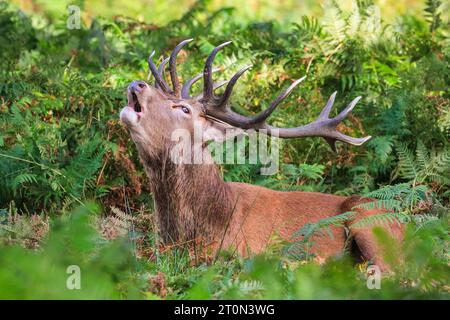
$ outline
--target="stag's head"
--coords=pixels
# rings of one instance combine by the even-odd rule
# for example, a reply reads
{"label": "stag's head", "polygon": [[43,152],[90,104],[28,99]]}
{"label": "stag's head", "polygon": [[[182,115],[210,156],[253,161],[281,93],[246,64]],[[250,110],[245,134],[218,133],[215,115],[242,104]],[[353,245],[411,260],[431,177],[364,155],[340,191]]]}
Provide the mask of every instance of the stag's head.
{"label": "stag's head", "polygon": [[[143,81],[133,81],[128,88],[128,105],[121,111],[120,118],[129,130],[134,141],[140,148],[150,153],[166,149],[172,145],[174,132],[181,129],[194,135],[194,127],[200,128],[202,141],[213,140],[220,140],[234,135],[225,134],[225,130],[232,129],[252,129],[284,138],[312,136],[319,136],[324,138],[335,151],[335,144],[337,140],[356,145],[361,145],[371,137],[357,138],[349,137],[337,131],[336,127],[354,107],[361,97],[354,99],[343,111],[333,118],[328,117],[335,98],[336,93],[332,94],[317,120],[306,125],[292,128],[277,128],[267,124],[266,120],[280,103],[305,77],[295,81],[270,104],[268,108],[254,116],[247,117],[232,111],[229,105],[229,100],[234,86],[239,78],[249,67],[242,68],[228,81],[214,84],[212,76],[215,71],[212,66],[215,57],[220,50],[231,42],[226,42],[214,48],[207,59],[202,73],[187,81],[181,87],[176,68],[176,58],[181,49],[193,39],[189,39],[178,44],[169,57],[157,68],[152,60],[154,52],[149,57],[148,66],[155,80],[155,84],[149,84]],[[203,93],[192,98],[189,93],[192,85],[203,78]],[[167,84],[164,79],[164,71],[168,62],[172,87]],[[227,84],[224,94],[219,96],[214,93],[215,89]]]}

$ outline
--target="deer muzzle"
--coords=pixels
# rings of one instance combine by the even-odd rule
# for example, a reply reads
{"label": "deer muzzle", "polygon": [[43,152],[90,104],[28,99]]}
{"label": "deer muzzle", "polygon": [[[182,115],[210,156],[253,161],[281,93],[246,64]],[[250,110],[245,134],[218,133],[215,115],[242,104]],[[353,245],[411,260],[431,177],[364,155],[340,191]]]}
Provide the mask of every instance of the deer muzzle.
{"label": "deer muzzle", "polygon": [[143,81],[132,81],[128,87],[128,105],[121,110],[120,117],[121,120],[126,126],[131,127],[137,124],[140,119],[143,115],[144,110],[143,103],[143,94],[145,90],[148,90],[149,86]]}

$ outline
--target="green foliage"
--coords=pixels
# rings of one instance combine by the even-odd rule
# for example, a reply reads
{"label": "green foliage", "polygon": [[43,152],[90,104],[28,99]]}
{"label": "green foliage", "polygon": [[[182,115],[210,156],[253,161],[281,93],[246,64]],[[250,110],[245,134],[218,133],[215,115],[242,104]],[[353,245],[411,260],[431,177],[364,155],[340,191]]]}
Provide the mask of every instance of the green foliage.
{"label": "green foliage", "polygon": [[[204,299],[208,298],[249,299],[340,299],[344,298],[359,299],[423,299],[427,298],[440,299],[448,299],[449,294],[445,287],[448,282],[448,247],[442,247],[444,238],[448,240],[448,221],[442,220],[438,220],[419,229],[412,224],[407,229],[405,241],[401,249],[404,255],[405,263],[394,267],[396,275],[383,277],[381,281],[381,290],[369,290],[366,285],[366,269],[362,265],[360,270],[354,268],[350,260],[346,258],[335,259],[321,266],[312,262],[305,262],[299,263],[291,260],[281,259],[277,256],[258,256],[252,259],[246,260],[240,273],[232,281],[227,272],[227,265],[215,265],[210,272],[203,274],[190,292],[190,298]],[[391,240],[382,234],[378,234],[383,246],[388,247],[393,247]],[[435,246],[431,245],[437,240],[441,245]]]}
{"label": "green foliage", "polygon": [[[0,299],[104,299],[135,298],[139,297],[139,282],[132,277],[132,272],[136,270],[130,246],[124,239],[109,243],[101,243],[97,233],[92,224],[92,220],[99,211],[98,205],[86,204],[68,215],[53,222],[51,234],[42,240],[41,248],[34,252],[16,245],[0,247],[0,285],[3,289],[0,295]],[[80,268],[81,290],[70,290],[66,285],[67,279],[73,274],[67,271],[69,266],[75,265]]]}
{"label": "green foliage", "polygon": [[[339,226],[343,227],[350,218],[354,216],[353,212],[349,211],[338,215],[322,219],[315,223],[307,223],[299,230],[292,235],[293,242],[285,246],[285,254],[295,259],[305,260],[309,260],[315,256],[311,253],[311,249],[315,244],[312,238],[314,236],[330,237],[329,238],[332,242],[334,238],[330,227],[335,226]],[[301,237],[301,240],[296,240],[300,237]]]}
{"label": "green foliage", "polygon": [[[0,190],[0,284],[4,297],[25,298],[288,298],[365,298],[448,298],[448,224],[450,161],[449,32],[441,1],[426,0],[423,14],[399,16],[389,25],[373,0],[356,1],[348,9],[338,1],[327,1],[322,14],[302,16],[296,10],[288,13],[296,19],[294,24],[279,20],[250,19],[237,8],[216,8],[208,1],[197,1],[183,14],[157,17],[165,24],[122,16],[84,20],[80,30],[69,30],[66,25],[66,12],[62,5],[52,1],[43,5],[48,11],[26,14],[8,2],[0,1]],[[280,170],[273,176],[260,176],[261,164],[226,165],[222,167],[225,180],[247,182],[281,190],[317,191],[344,195],[361,194],[376,199],[361,206],[366,209],[380,207],[390,210],[385,214],[360,220],[353,227],[384,223],[405,223],[408,229],[404,250],[407,263],[395,269],[397,275],[383,279],[382,290],[367,290],[365,276],[344,257],[319,266],[310,261],[313,235],[329,237],[329,227],[344,224],[355,213],[349,212],[305,226],[299,232],[305,239],[272,253],[245,260],[226,253],[214,262],[192,262],[187,248],[160,249],[149,219],[137,226],[136,212],[151,212],[151,197],[143,180],[145,176],[129,136],[118,122],[118,112],[126,102],[125,91],[129,81],[148,78],[146,58],[153,49],[160,62],[181,39],[196,38],[180,55],[179,72],[182,81],[201,71],[205,57],[215,45],[231,39],[234,43],[218,55],[215,64],[224,68],[215,77],[219,80],[229,79],[242,65],[253,65],[236,86],[232,101],[234,110],[249,116],[261,111],[294,79],[309,76],[270,117],[271,124],[282,127],[294,127],[316,119],[331,93],[339,90],[332,117],[359,94],[364,98],[340,127],[341,132],[354,136],[373,135],[372,140],[364,146],[354,147],[341,144],[336,156],[321,139],[289,139],[280,151]],[[86,205],[71,212],[89,199],[94,199],[106,208],[114,207],[112,215],[104,208],[104,215],[119,225],[126,240],[104,240],[93,227],[95,206]],[[69,291],[65,287],[67,265],[78,264],[86,276],[82,291]],[[379,232],[380,243],[392,248],[389,238]],[[144,247],[142,257],[135,253],[140,244]],[[160,12],[168,4],[157,4]]]}
{"label": "green foliage", "polygon": [[[51,207],[55,208],[66,207],[75,202],[79,202],[92,194],[101,195],[105,190],[95,184],[95,175],[101,166],[104,153],[104,149],[99,136],[94,136],[92,140],[83,145],[76,147],[70,161],[63,160],[67,151],[66,144],[61,140],[60,132],[53,126],[43,132],[37,128],[35,132],[30,132],[36,127],[32,126],[29,132],[23,132],[19,138],[22,144],[0,154],[1,161],[0,168],[2,175],[0,193],[5,204],[14,199],[17,204],[22,204],[24,200],[32,199],[32,204],[42,205],[46,209]],[[12,119],[11,125],[15,126],[17,119]],[[17,131],[17,126],[12,129]]]}
{"label": "green foliage", "polygon": [[[10,8],[7,3],[2,1],[0,4],[0,43],[2,43],[2,50],[0,50],[0,67],[8,69],[14,66],[23,51],[33,49],[36,44],[35,31],[31,23],[31,19],[21,12]],[[16,50],[21,47],[24,50]]]}
{"label": "green foliage", "polygon": [[428,21],[430,25],[429,29],[431,33],[432,32],[439,28],[442,22],[440,15],[439,8],[442,4],[442,1],[438,0],[427,0],[425,9],[427,21]]}
{"label": "green foliage", "polygon": [[397,169],[397,173],[402,179],[412,180],[416,183],[421,184],[425,182],[437,184],[440,187],[448,187],[450,184],[450,149],[445,149],[439,153],[433,150],[430,153],[419,139],[417,145],[415,158],[410,150],[403,144],[399,143],[397,150],[399,161]]}

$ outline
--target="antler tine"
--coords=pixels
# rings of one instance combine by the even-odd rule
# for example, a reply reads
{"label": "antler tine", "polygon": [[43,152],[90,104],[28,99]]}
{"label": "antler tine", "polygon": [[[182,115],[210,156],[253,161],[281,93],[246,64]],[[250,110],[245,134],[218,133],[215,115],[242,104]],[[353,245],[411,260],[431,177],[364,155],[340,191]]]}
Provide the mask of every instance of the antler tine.
{"label": "antler tine", "polygon": [[353,99],[349,105],[334,118],[334,120],[338,123],[339,123],[351,112],[362,97],[360,96],[359,96],[354,99]]}
{"label": "antler tine", "polygon": [[[228,82],[229,84],[229,80],[225,80],[227,81],[217,82],[219,83],[214,83],[213,90],[214,91],[219,88],[227,84]],[[193,99],[200,100],[203,98],[203,93],[201,93],[198,95]]]}
{"label": "antler tine", "polygon": [[332,107],[334,103],[337,92],[336,90],[335,92],[333,92],[328,101],[326,105],[321,112],[318,118],[329,119],[329,115]]}
{"label": "antler tine", "polygon": [[[206,113],[209,117],[227,122],[228,124],[245,129],[254,128],[258,129],[266,126],[264,122],[271,114],[279,104],[283,100],[288,96],[297,85],[303,81],[307,77],[303,77],[295,81],[272,102],[269,107],[257,115],[253,117],[247,117],[243,116],[223,107],[219,108],[206,108]],[[238,72],[235,76],[236,76],[240,73]],[[245,68],[240,71],[247,69]]]}
{"label": "antler tine", "polygon": [[[165,68],[169,60],[169,56],[168,58],[164,59],[161,63],[158,68],[158,72],[160,76],[164,79]],[[159,86],[157,82],[155,80],[155,87],[158,88],[159,88]]]}
{"label": "antler tine", "polygon": [[218,46],[214,48],[208,57],[205,63],[203,75],[204,79],[203,100],[206,102],[211,100],[213,97],[213,88],[214,86],[212,76],[212,64],[218,51],[219,51],[227,45],[231,43],[231,41],[230,41],[223,43]]}
{"label": "antler tine", "polygon": [[[334,152],[337,152],[335,142],[340,141],[353,145],[360,146],[373,137],[369,136],[360,138],[356,138],[345,135],[340,132],[335,128],[326,128],[324,127],[322,132],[317,128],[309,125],[315,124],[317,123],[311,123],[311,124],[303,126],[292,128],[278,128],[270,126],[265,126],[264,129],[266,129],[268,135],[274,135],[281,138],[287,138],[310,137],[320,137],[324,138]],[[277,133],[273,133],[275,129]],[[327,130],[331,129],[330,131]],[[329,132],[324,131],[326,130]]]}
{"label": "antler tine", "polygon": [[184,46],[193,40],[192,38],[183,41],[178,44],[172,52],[170,56],[169,63],[170,74],[173,87],[173,89],[174,95],[178,97],[180,93],[180,85],[176,69],[176,59],[179,52]]}
{"label": "antler tine", "polygon": [[[189,93],[190,89],[194,83],[195,83],[203,77],[203,73],[200,73],[183,84],[181,91],[181,97],[185,99],[189,98]],[[212,73],[216,72],[220,70],[220,68],[214,68],[212,71]]]}
{"label": "antler tine", "polygon": [[270,104],[270,106],[259,114],[252,118],[250,122],[249,121],[249,125],[256,124],[260,123],[266,120],[272,113],[275,109],[293,90],[296,86],[306,79],[306,76],[296,80]]}
{"label": "antler tine", "polygon": [[353,145],[359,146],[363,144],[372,137],[368,136],[360,138],[356,138],[345,135],[338,131],[337,127],[353,109],[361,98],[360,96],[352,100],[349,105],[334,118],[328,118],[335,99],[336,93],[335,91],[330,97],[326,105],[316,120],[309,124],[293,128],[278,128],[267,125],[263,128],[268,130],[268,134],[270,135],[276,131],[277,136],[284,138],[308,137],[316,136],[323,137],[330,146],[333,151],[336,152],[336,141],[341,141]]}
{"label": "antler tine", "polygon": [[224,93],[221,98],[217,106],[221,108],[226,108],[228,102],[235,84],[240,77],[245,72],[250,68],[251,68],[251,64],[239,70],[230,80],[226,88]]}
{"label": "antler tine", "polygon": [[213,90],[215,90],[229,83],[230,81],[228,80],[224,80],[226,81],[222,81],[214,84]]}
{"label": "antler tine", "polygon": [[148,59],[148,65],[151,72],[155,79],[155,81],[160,88],[166,93],[171,93],[171,91],[170,89],[161,76],[152,60],[153,57],[155,53],[155,51],[153,51],[150,55]]}
{"label": "antler tine", "polygon": [[163,73],[164,75],[166,65],[169,61],[170,57],[167,58],[163,60],[158,68],[158,71],[161,76],[163,76]]}

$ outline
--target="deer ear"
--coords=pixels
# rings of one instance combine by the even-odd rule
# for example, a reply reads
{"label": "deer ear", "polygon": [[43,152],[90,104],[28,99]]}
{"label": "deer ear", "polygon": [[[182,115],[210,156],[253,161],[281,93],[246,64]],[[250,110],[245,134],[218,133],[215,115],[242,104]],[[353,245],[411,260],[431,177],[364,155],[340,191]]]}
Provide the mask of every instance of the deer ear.
{"label": "deer ear", "polygon": [[234,127],[226,123],[218,122],[208,119],[202,118],[203,130],[203,141],[207,142],[208,141],[223,142],[230,139],[245,133],[242,129]]}

